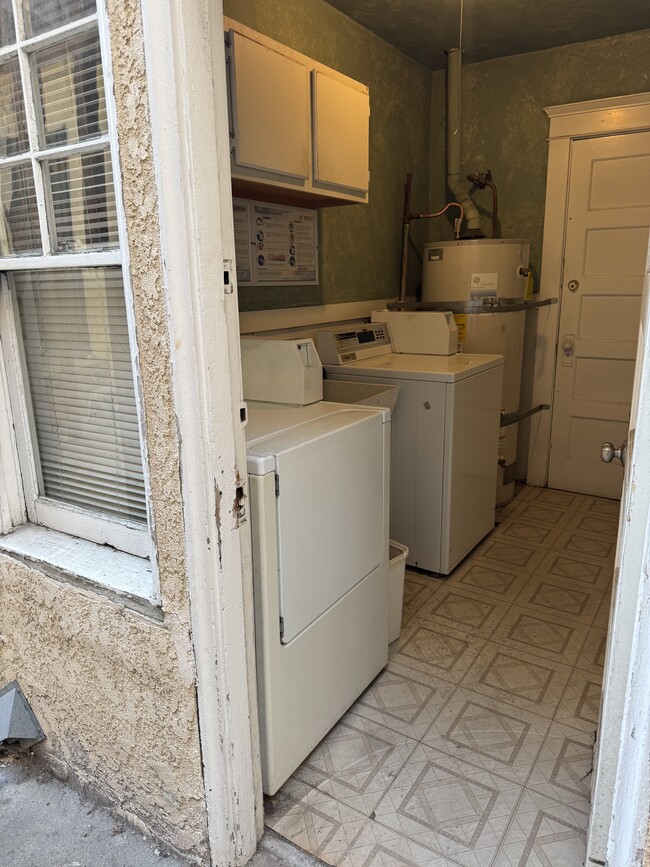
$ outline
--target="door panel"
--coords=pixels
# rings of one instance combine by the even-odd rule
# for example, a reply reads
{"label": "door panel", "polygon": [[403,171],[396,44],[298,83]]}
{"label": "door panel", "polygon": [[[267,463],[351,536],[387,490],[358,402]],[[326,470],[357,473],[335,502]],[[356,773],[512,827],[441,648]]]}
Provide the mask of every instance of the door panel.
{"label": "door panel", "polygon": [[325,421],[330,428],[325,435],[277,452],[279,491],[277,502],[278,544],[280,569],[280,614],[284,622],[284,642],[288,643],[381,564],[386,546],[386,530],[384,522],[384,433],[381,413],[340,412]]}
{"label": "door panel", "polygon": [[601,441],[624,439],[630,412],[630,404],[650,222],[650,132],[641,132],[574,141],[572,145],[559,334],[548,483],[550,487],[613,498],[620,497],[623,474],[621,466],[600,462]]}

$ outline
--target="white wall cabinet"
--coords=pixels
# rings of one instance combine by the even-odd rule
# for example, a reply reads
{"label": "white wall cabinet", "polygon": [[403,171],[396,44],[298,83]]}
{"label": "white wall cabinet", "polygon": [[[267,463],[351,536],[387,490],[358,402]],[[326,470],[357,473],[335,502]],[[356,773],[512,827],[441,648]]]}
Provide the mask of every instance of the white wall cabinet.
{"label": "white wall cabinet", "polygon": [[233,193],[238,196],[310,207],[368,202],[369,181],[369,93],[367,87],[226,17],[225,22],[227,48]]}

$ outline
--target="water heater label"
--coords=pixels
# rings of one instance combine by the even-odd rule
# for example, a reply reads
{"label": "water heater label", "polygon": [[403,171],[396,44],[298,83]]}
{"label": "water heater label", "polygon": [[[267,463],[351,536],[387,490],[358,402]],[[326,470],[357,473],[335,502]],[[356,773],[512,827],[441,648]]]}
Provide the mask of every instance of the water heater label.
{"label": "water heater label", "polygon": [[[487,297],[488,291],[496,295],[498,284],[498,273],[492,273],[484,272],[482,273],[471,273],[471,279],[470,288],[473,297]],[[480,292],[480,295],[474,296],[474,292]]]}
{"label": "water heater label", "polygon": [[456,324],[458,334],[457,339],[459,344],[463,344],[466,338],[467,322],[467,314],[455,314],[454,317]]}

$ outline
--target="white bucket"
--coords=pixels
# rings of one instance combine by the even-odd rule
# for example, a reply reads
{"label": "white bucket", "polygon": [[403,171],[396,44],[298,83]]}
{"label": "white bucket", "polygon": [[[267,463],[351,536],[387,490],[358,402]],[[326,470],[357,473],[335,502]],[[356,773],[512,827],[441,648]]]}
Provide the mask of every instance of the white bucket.
{"label": "white bucket", "polygon": [[400,543],[390,540],[389,545],[389,600],[388,639],[390,644],[400,636],[403,602],[406,558],[408,554],[408,548]]}

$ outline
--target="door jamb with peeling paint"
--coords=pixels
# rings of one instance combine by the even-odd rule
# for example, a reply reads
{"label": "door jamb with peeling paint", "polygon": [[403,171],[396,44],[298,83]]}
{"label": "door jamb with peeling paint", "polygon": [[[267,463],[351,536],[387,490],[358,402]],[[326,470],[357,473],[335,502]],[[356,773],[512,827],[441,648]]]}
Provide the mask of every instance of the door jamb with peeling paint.
{"label": "door jamb with peeling paint", "polygon": [[255,680],[252,581],[249,526],[241,509],[242,479],[246,478],[237,300],[234,269],[228,267],[234,260],[222,0],[158,0],[142,4],[147,73],[170,335],[174,393],[179,433],[188,582],[197,678],[198,707],[209,837],[212,863],[232,867],[245,864],[255,851],[263,820]]}

